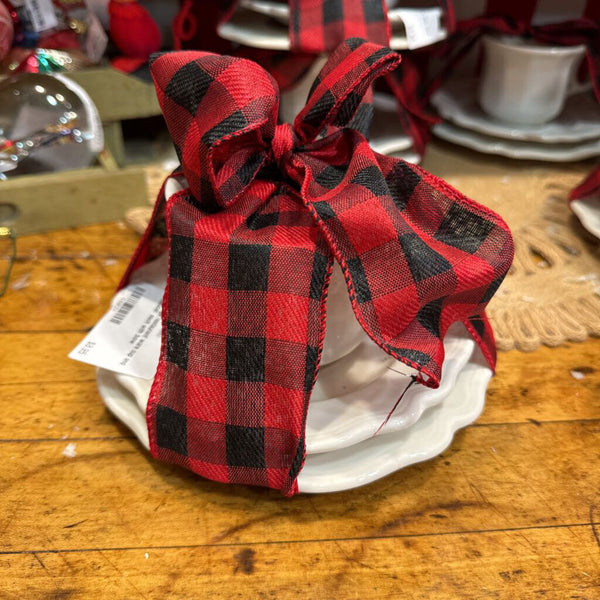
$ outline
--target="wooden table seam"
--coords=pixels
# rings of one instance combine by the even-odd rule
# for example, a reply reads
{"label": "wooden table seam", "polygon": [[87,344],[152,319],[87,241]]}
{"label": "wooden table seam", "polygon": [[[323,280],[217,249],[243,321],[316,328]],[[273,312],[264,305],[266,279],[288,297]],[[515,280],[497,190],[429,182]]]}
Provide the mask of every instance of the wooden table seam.
{"label": "wooden table seam", "polygon": [[590,528],[595,538],[597,532],[596,527],[600,527],[600,521],[595,522],[559,524],[490,529],[450,531],[445,532],[417,533],[371,536],[352,536],[337,538],[314,538],[306,539],[246,541],[223,543],[215,543],[153,546],[149,545],[129,546],[53,549],[36,549],[0,550],[0,556],[44,553],[49,554],[99,552],[185,549],[264,546],[319,543],[362,542],[372,540],[390,540],[401,539],[442,537],[468,535],[480,535],[558,529],[581,528]]}

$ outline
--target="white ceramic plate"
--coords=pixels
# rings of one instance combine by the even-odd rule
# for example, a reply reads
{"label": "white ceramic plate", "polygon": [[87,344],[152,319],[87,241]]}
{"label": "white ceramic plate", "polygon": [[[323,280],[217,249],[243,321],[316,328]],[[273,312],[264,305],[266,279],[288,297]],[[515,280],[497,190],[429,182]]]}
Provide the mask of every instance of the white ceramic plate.
{"label": "white ceramic plate", "polygon": [[[290,50],[290,42],[287,27],[289,12],[286,4],[283,8],[275,3],[262,1],[252,2],[247,1],[239,6],[228,21],[218,26],[218,32],[219,36],[230,41],[257,48],[286,51]],[[408,45],[403,23],[401,19],[392,10],[388,14],[392,28],[390,42],[390,48],[397,50],[407,49]],[[439,35],[429,41],[433,43],[446,38],[446,31],[442,28]],[[284,20],[282,16],[284,12],[288,15]],[[252,4],[252,10],[248,7]]]}
{"label": "white ceramic plate", "polygon": [[455,432],[476,420],[483,409],[486,391],[492,373],[478,351],[478,357],[472,360],[459,375],[455,386],[443,402],[427,410],[415,424],[399,432],[376,437],[342,450],[307,456],[305,465],[298,478],[299,491],[306,493],[323,493],[347,490],[370,483],[409,465],[431,459],[445,450],[451,442]]}
{"label": "white ceramic plate", "polygon": [[537,160],[553,162],[559,162],[574,161],[600,155],[600,138],[576,143],[560,143],[546,144],[541,142],[509,140],[490,136],[469,130],[447,122],[443,122],[433,126],[433,132],[440,138],[483,153],[500,155],[512,158]]}
{"label": "white ceramic plate", "polygon": [[571,208],[580,221],[584,228],[596,237],[600,239],[600,196],[594,196],[573,201],[569,204]]}
{"label": "white ceramic plate", "polygon": [[312,397],[307,417],[306,434],[307,454],[330,452],[356,444],[373,436],[380,430],[379,434],[386,434],[399,431],[413,425],[421,416],[425,410],[441,402],[454,387],[456,379],[474,351],[475,343],[462,324],[457,324],[450,329],[444,341],[445,355],[442,378],[438,389],[412,384],[385,425],[381,427],[395,403],[410,383],[409,370],[395,360],[383,375],[366,386],[357,386],[346,394],[317,401]]}
{"label": "white ceramic plate", "polygon": [[[241,0],[240,6],[244,8],[255,12],[275,19],[286,26],[288,25],[290,16],[289,5],[287,2],[279,2],[271,0]],[[396,2],[388,2],[388,19],[390,24],[404,26],[401,14],[398,10],[394,10],[393,6]],[[441,9],[439,9],[441,17]]]}
{"label": "white ceramic plate", "polygon": [[[360,347],[337,362],[321,369],[309,407],[306,429],[307,454],[330,452],[356,444],[375,435],[410,382],[410,370],[392,359],[394,366],[389,368],[390,360],[374,343]],[[396,432],[411,426],[419,419],[424,411],[442,401],[452,390],[459,374],[473,353],[475,343],[461,324],[457,324],[449,330],[444,343],[446,355],[441,383],[437,389],[414,385],[409,389],[385,426],[381,428],[380,435]],[[97,379],[100,394],[110,411],[132,430],[144,446],[149,447],[145,416],[152,381],[99,369]],[[341,395],[332,394],[341,390]]]}
{"label": "white ceramic plate", "polygon": [[485,113],[478,104],[477,96],[478,90],[478,80],[473,78],[451,80],[432,96],[431,101],[442,117],[465,129],[510,140],[542,142],[543,143],[576,143],[600,137],[600,106],[589,93],[579,93],[568,98],[561,114],[550,122],[538,125],[525,125],[506,123],[495,119]]}

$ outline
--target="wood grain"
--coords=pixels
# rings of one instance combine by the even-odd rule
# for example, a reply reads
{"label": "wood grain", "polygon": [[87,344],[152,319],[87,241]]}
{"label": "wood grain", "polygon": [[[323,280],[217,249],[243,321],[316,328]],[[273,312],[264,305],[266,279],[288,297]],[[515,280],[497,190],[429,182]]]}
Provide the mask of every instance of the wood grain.
{"label": "wood grain", "polygon": [[[498,375],[490,384],[485,411],[476,424],[457,434],[450,448],[436,459],[409,467],[371,485],[344,493],[284,499],[275,491],[212,483],[176,467],[155,462],[105,409],[95,388],[94,369],[65,357],[105,309],[138,238],[115,223],[19,239],[19,260],[12,283],[29,273],[28,286],[10,290],[0,301],[0,586],[0,599],[175,598],[406,598],[595,599],[600,597],[600,398],[600,339],[527,354],[511,352],[499,356]],[[73,443],[75,457],[62,454]]]}
{"label": "wood grain", "polygon": [[347,540],[326,539],[299,543],[266,544],[262,543],[168,548],[134,548],[51,553],[40,552],[0,556],[0,579],[9,582],[3,598],[20,600],[25,592],[30,600],[68,598],[164,598],[175,599],[206,598],[309,599],[370,598],[385,599],[410,598],[424,600],[435,598],[463,599],[525,599],[564,600],[570,598],[593,600],[598,597],[600,586],[596,557],[598,550],[591,525],[520,531],[422,536],[402,536],[389,539]]}
{"label": "wood grain", "polygon": [[[299,497],[286,502],[275,492],[241,487],[231,488],[203,480],[176,467],[154,463],[133,439],[96,439],[76,441],[76,457],[68,458],[62,454],[69,440],[6,442],[0,444],[2,495],[0,501],[0,531],[5,531],[0,549],[14,551],[34,549],[40,530],[47,536],[42,547],[49,550],[85,548],[94,547],[167,546],[181,544],[233,542],[247,543],[254,539],[273,542],[318,539],[326,529],[341,538],[371,538],[402,533],[413,535],[587,523],[591,506],[600,505],[600,470],[591,467],[598,458],[598,422],[575,423],[529,424],[471,428],[459,434],[449,450],[435,460],[406,469],[365,488],[337,494]],[[118,507],[118,499],[131,497],[135,510],[128,510],[128,503]],[[72,530],[65,530],[65,525],[85,520],[84,524]],[[33,494],[22,498],[23,483]],[[49,508],[41,514],[35,510],[39,505]],[[19,513],[18,521],[10,517],[16,509]],[[560,457],[554,450],[561,446]]]}

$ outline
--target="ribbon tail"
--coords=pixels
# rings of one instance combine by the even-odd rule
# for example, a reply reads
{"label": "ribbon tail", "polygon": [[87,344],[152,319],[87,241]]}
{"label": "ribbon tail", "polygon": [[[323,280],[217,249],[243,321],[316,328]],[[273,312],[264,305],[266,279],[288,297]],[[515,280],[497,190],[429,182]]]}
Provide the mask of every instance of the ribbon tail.
{"label": "ribbon tail", "polygon": [[332,264],[331,253],[305,209],[295,196],[272,183],[259,194],[249,192],[242,203],[215,213],[206,212],[187,188],[169,199],[165,209],[170,251],[167,282],[162,311],[163,334],[159,364],[148,405],[147,416],[151,452],[157,459],[182,465],[208,479],[229,483],[259,485],[281,490],[286,496],[298,492],[297,478],[305,459],[305,427],[310,396],[317,376],[325,330],[325,303]]}
{"label": "ribbon tail", "polygon": [[443,339],[449,326],[456,321],[464,322],[481,346],[492,368],[495,361],[493,337],[484,314],[485,306],[500,285],[512,261],[513,243],[508,227],[500,217],[488,209],[468,199],[445,183],[416,166],[394,158],[376,154],[356,135],[353,145],[355,150],[341,181],[328,193],[323,193],[322,186],[329,181],[315,162],[309,163],[302,196],[344,273],[355,316],[368,335],[386,352],[418,371],[421,382],[431,387],[439,386],[444,356]]}

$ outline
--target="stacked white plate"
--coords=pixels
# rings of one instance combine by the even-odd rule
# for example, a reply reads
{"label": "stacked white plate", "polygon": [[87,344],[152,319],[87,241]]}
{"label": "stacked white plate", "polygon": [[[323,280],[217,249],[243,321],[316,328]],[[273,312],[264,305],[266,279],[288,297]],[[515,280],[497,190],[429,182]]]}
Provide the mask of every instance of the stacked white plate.
{"label": "stacked white plate", "polygon": [[561,114],[552,121],[538,125],[525,125],[509,123],[497,120],[485,113],[478,104],[478,80],[474,76],[449,81],[432,96],[431,101],[445,121],[434,126],[433,131],[440,138],[480,152],[522,159],[563,162],[578,160],[600,155],[600,106],[590,93],[578,93],[568,98]]}
{"label": "stacked white plate", "polygon": [[[435,457],[449,445],[456,431],[474,421],[482,410],[491,372],[464,326],[455,323],[448,332],[444,344],[446,354],[440,386],[436,389],[411,384],[411,370],[388,356],[364,334],[352,351],[331,363],[321,367],[309,406],[306,430],[307,459],[298,479],[299,491],[309,493],[333,492],[357,487],[374,481],[408,465]],[[149,447],[145,414],[152,381],[98,368],[97,380],[100,393],[108,409],[130,428],[144,446]],[[146,280],[156,285],[164,276],[165,261],[155,261],[156,268],[149,263],[142,271],[145,277],[137,277],[136,283]],[[164,271],[157,274],[156,267]]]}
{"label": "stacked white plate", "polygon": [[[290,50],[288,27],[290,15],[288,2],[283,0],[241,0],[232,17],[218,27],[218,33],[222,38],[251,47],[275,50]],[[433,2],[431,8],[409,9],[397,6],[400,2],[388,0],[388,18],[391,29],[390,47],[397,50],[420,47],[408,30],[413,25],[415,18],[421,23],[426,20],[427,33],[423,33],[421,45],[436,43],[446,37],[447,33],[441,22],[444,12]]]}

